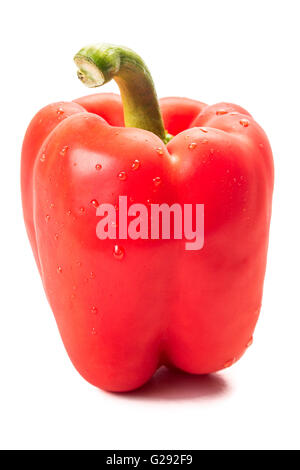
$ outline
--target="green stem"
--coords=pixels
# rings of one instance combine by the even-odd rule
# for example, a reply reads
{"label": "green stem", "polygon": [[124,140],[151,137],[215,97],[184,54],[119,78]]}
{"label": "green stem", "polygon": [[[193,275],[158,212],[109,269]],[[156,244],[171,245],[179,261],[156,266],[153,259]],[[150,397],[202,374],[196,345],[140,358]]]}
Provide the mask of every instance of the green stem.
{"label": "green stem", "polygon": [[121,46],[116,46],[108,44],[100,44],[86,47],[82,49],[75,55],[74,60],[78,68],[78,77],[87,87],[96,87],[101,86],[108,82],[113,78],[116,82],[120,90],[124,111],[125,126],[144,129],[154,133],[158,136],[166,143],[169,139],[165,131],[154,85],[150,72],[143,61],[136,53],[129,49]]}

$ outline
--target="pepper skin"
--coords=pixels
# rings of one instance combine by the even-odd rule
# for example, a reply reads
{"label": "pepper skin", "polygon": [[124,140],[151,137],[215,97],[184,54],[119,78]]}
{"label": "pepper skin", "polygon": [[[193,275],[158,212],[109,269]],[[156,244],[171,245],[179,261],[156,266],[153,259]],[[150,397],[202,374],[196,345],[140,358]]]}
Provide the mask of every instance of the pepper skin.
{"label": "pepper skin", "polygon": [[[159,101],[165,129],[174,137],[166,144],[154,132],[135,127],[124,127],[123,105],[120,96],[106,93],[87,96],[74,101],[50,104],[37,113],[30,124],[24,139],[21,171],[24,218],[28,234],[44,287],[66,349],[72,362],[81,375],[93,385],[109,391],[130,391],[144,384],[163,363],[193,374],[208,374],[229,366],[241,357],[251,342],[261,305],[267,254],[273,185],[273,162],[271,148],[264,132],[247,111],[233,104],[219,103],[211,106],[185,98],[164,98]],[[205,207],[205,245],[200,251],[185,251],[185,240],[99,240],[96,235],[96,208],[101,202],[117,204],[120,195],[126,195],[136,203],[203,203]],[[161,184],[157,187],[152,183],[158,176]],[[134,160],[139,160],[139,167],[134,169]]]}

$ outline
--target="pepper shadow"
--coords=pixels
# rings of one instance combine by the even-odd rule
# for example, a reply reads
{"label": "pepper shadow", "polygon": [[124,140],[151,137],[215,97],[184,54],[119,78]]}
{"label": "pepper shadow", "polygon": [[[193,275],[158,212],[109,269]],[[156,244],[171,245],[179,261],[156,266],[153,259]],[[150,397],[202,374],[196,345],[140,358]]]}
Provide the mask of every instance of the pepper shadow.
{"label": "pepper shadow", "polygon": [[117,396],[123,399],[134,400],[156,401],[171,400],[212,399],[223,396],[229,392],[230,388],[226,380],[218,373],[206,375],[193,375],[174,369],[170,369],[162,366],[147,383],[138,389],[130,392],[122,393]]}

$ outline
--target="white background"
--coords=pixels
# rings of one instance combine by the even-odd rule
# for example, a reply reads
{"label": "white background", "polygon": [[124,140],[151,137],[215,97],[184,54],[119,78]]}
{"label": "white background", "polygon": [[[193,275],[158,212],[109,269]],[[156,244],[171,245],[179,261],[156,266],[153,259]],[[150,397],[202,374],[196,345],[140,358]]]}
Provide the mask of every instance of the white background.
{"label": "white background", "polygon": [[[0,448],[12,449],[223,449],[300,448],[299,426],[300,414],[300,297],[299,248],[300,138],[299,1],[201,1],[142,1],[39,1],[1,2],[1,88],[0,134],[1,168],[0,368]],[[187,96],[212,104],[219,101],[232,101],[248,109],[267,132],[274,151],[276,176],[270,246],[262,312],[256,331],[254,344],[237,365],[214,376],[204,378],[183,376],[161,370],[145,388],[130,394],[109,394],[92,387],[77,374],[64,351],[52,313],[47,303],[24,229],[21,210],[19,180],[20,150],[26,127],[36,111],[49,102],[74,99],[90,92],[77,79],[72,57],[82,46],[94,41],[124,44],[140,53],[152,72],[159,96]],[[108,84],[102,91],[116,91],[114,84]]]}

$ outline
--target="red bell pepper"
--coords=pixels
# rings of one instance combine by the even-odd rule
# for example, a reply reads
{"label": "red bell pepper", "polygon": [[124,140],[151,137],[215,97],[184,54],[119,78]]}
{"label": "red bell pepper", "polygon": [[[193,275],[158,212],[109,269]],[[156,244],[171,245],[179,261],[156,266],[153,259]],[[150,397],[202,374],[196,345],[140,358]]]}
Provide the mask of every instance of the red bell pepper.
{"label": "red bell pepper", "polygon": [[[25,224],[47,296],[55,316],[62,339],[73,364],[86,380],[98,387],[112,391],[128,391],[143,385],[162,364],[194,374],[207,374],[229,366],[239,359],[251,343],[261,304],[266,263],[273,185],[273,162],[271,149],[265,133],[246,110],[234,104],[220,103],[211,106],[185,98],[164,98],[158,102],[150,73],[138,55],[123,47],[100,45],[82,49],[75,57],[79,78],[89,87],[99,87],[114,77],[120,89],[121,97],[114,94],[94,94],[69,102],[50,104],[37,113],[27,130],[22,151],[22,193]],[[119,195],[127,195],[131,201],[146,204],[205,204],[205,240],[202,250],[185,251],[185,240],[146,239],[100,240],[95,233],[99,219],[96,209],[100,203],[118,204]]]}

